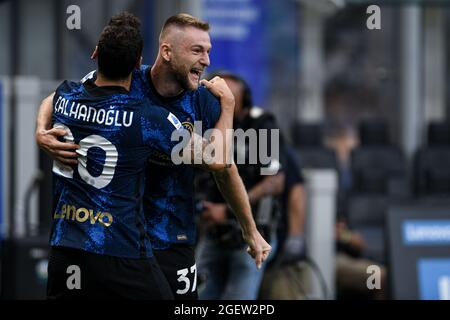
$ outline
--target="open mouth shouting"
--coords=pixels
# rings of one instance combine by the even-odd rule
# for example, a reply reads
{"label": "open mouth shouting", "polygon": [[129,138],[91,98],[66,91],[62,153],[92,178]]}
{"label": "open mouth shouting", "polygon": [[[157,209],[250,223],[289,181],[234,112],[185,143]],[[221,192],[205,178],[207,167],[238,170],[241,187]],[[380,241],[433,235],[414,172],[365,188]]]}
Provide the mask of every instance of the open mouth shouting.
{"label": "open mouth shouting", "polygon": [[189,73],[191,78],[195,83],[199,82],[201,75],[203,71],[202,69],[198,68],[192,68]]}

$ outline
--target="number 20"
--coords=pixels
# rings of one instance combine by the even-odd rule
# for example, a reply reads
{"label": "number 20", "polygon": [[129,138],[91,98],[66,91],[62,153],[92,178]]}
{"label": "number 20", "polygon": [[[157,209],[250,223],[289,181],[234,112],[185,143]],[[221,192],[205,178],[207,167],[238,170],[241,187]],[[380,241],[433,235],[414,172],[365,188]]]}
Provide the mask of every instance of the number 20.
{"label": "number 20", "polygon": [[[98,189],[106,187],[111,181],[114,175],[118,157],[118,153],[116,148],[110,141],[103,137],[98,135],[90,135],[79,141],[80,148],[77,150],[78,156],[78,171],[81,178],[87,183]],[[94,177],[87,171],[87,156],[88,150],[93,147],[97,147],[102,149],[106,153],[106,157],[102,172],[98,177]],[[53,172],[70,179],[73,179],[73,169],[62,165],[55,160],[53,163]],[[75,140],[70,128],[60,123],[55,123],[53,128],[63,128],[67,133],[64,138],[66,141],[74,143]]]}

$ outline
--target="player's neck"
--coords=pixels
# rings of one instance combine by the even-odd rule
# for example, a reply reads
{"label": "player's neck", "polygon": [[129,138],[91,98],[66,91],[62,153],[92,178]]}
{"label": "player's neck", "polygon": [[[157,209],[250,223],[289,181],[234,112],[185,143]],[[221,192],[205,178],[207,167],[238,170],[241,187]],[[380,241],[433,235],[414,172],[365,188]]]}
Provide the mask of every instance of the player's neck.
{"label": "player's neck", "polygon": [[176,96],[180,94],[183,90],[175,78],[173,74],[168,68],[169,67],[160,62],[157,60],[150,70],[151,79],[154,86],[158,94],[162,96],[167,98]]}
{"label": "player's neck", "polygon": [[130,91],[131,83],[131,73],[126,79],[120,80],[110,80],[106,78],[99,72],[98,71],[97,79],[96,77],[95,83],[98,87],[107,86],[118,86],[123,87],[128,91]]}

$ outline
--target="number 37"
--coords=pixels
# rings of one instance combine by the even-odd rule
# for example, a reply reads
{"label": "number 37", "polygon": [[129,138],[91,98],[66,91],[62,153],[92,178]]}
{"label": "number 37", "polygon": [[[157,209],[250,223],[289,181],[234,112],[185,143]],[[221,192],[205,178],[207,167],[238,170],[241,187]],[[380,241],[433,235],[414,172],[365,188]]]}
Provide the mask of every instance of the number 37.
{"label": "number 37", "polygon": [[[189,291],[190,285],[190,280],[187,276],[189,272],[189,268],[185,268],[177,271],[177,275],[179,275],[178,279],[176,280],[179,282],[184,282],[186,286],[182,289],[177,289],[176,293],[181,295],[186,293]],[[194,265],[190,267],[190,272],[194,274],[194,278],[191,290],[192,293],[196,290],[197,280],[197,273],[196,264],[194,264]]]}

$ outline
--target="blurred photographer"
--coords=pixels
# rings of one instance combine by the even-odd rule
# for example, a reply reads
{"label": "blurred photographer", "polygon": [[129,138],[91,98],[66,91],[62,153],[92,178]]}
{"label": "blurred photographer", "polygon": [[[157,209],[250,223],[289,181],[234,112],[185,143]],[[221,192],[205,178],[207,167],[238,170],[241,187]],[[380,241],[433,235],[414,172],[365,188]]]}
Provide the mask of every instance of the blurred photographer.
{"label": "blurred photographer", "polygon": [[[232,73],[222,72],[211,76],[218,75],[224,79],[235,97],[234,130],[242,129],[245,133],[256,129],[257,140],[245,139],[245,143],[235,143],[234,148],[235,161],[240,175],[246,188],[258,230],[271,245],[274,252],[276,245],[276,224],[279,214],[278,196],[283,192],[284,182],[284,174],[281,169],[280,157],[275,157],[271,146],[276,146],[279,150],[278,154],[283,155],[284,151],[280,136],[279,141],[271,141],[271,129],[278,129],[274,116],[262,109],[253,106],[250,89],[243,79]],[[199,299],[208,299],[253,300],[257,298],[264,268],[267,262],[263,264],[260,269],[256,269],[252,260],[245,250],[246,246],[236,220],[215,186],[206,183],[202,189],[207,191],[207,200],[202,202],[201,220],[203,225],[204,234],[198,246],[198,268],[200,277],[205,278],[199,290]],[[260,155],[261,152],[271,157],[269,162],[262,163]],[[267,135],[260,134],[262,129],[267,130]],[[235,159],[245,159],[244,165]],[[256,158],[258,161],[249,161]]]}
{"label": "blurred photographer", "polygon": [[278,223],[277,234],[277,244],[278,248],[275,253],[266,270],[260,292],[260,298],[264,300],[294,300],[306,298],[305,291],[308,285],[304,268],[298,263],[305,259],[307,253],[304,232],[306,215],[305,210],[306,199],[304,181],[302,170],[294,149],[287,144],[285,147],[286,152],[285,157],[284,170],[286,173],[284,189],[281,200],[281,215]]}
{"label": "blurred photographer", "polygon": [[303,259],[306,254],[306,249],[304,233],[305,219],[305,208],[306,198],[304,184],[304,179],[300,165],[294,150],[290,146],[286,146],[285,165],[286,178],[285,179],[284,191],[282,197],[282,213],[277,232],[279,250],[278,248],[273,263],[286,264],[295,263]]}

